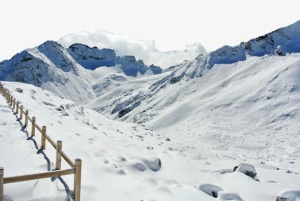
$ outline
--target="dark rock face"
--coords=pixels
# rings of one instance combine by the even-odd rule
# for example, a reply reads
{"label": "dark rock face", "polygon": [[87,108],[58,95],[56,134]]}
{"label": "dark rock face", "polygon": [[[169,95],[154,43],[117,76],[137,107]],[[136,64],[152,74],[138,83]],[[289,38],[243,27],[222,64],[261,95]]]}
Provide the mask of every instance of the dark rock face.
{"label": "dark rock face", "polygon": [[152,64],[152,65],[149,66],[150,70],[155,74],[161,74],[162,73],[162,69],[159,67]]}
{"label": "dark rock face", "polygon": [[130,108],[126,108],[124,109],[120,111],[119,110],[118,117],[121,118],[122,117],[131,111],[131,109]]}
{"label": "dark rock face", "polygon": [[152,65],[149,66],[145,65],[143,61],[139,60],[137,61],[134,56],[123,56],[121,57],[116,55],[115,51],[111,49],[99,49],[96,47],[91,48],[85,45],[81,44],[72,44],[68,49],[69,54],[73,57],[74,60],[85,68],[93,70],[99,67],[104,66],[110,67],[114,66],[118,66],[127,76],[137,76],[138,73],[143,74],[150,70],[154,74],[159,74],[163,71],[160,67]]}
{"label": "dark rock face", "polygon": [[114,51],[115,50],[107,49],[99,49],[95,47],[91,48],[85,45],[81,44],[73,44],[67,49],[69,53],[77,63],[88,69],[94,70],[98,67],[103,66],[111,67],[116,65],[116,55]]}
{"label": "dark rock face", "polygon": [[141,60],[138,60],[138,62],[134,56],[125,56],[123,57],[117,57],[117,59],[116,64],[119,65],[123,72],[128,76],[137,76],[138,74],[139,73],[143,75],[144,74],[148,71],[152,71],[153,74],[159,74],[163,71],[162,70],[160,67],[152,65],[150,65],[150,67],[144,64],[145,63]]}

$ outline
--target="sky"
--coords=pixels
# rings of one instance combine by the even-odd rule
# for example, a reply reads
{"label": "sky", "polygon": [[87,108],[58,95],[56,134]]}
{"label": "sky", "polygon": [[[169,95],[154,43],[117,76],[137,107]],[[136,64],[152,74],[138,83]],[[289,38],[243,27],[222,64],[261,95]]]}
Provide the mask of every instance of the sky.
{"label": "sky", "polygon": [[112,0],[108,1],[98,0],[65,0],[61,1],[55,0],[48,1],[30,0],[12,0],[8,1],[1,1],[0,23],[1,27],[0,44],[0,61],[7,59],[27,48],[33,48],[48,40],[56,41],[65,36],[72,33],[102,29],[111,32],[128,36],[139,40],[154,41],[156,48],[161,51],[182,50],[188,45],[192,45],[196,42],[202,44],[208,51],[212,51],[224,45],[236,45],[243,41],[265,34],[278,28],[290,25],[300,19],[300,14],[297,1],[293,0],[278,1],[238,0],[187,0],[183,1],[159,0],[144,1],[138,0]]}

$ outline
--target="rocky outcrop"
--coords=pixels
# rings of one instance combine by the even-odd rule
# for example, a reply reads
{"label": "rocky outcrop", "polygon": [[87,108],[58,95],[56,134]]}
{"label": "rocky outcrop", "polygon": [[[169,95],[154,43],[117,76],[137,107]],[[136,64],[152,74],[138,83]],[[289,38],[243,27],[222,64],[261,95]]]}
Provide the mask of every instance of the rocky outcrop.
{"label": "rocky outcrop", "polygon": [[68,51],[75,61],[77,62],[85,68],[93,70],[99,67],[104,66],[110,67],[115,66],[119,67],[127,76],[134,76],[134,77],[138,75],[138,73],[143,75],[148,71],[150,71],[154,74],[159,74],[163,71],[160,67],[152,65],[148,66],[144,64],[143,60],[138,60],[133,56],[128,55],[126,56],[116,56],[115,50],[109,49],[99,49],[96,47],[91,48],[86,45],[80,44],[72,44],[68,49]]}
{"label": "rocky outcrop", "polygon": [[76,62],[77,62],[82,66],[88,69],[94,70],[98,67],[103,66],[111,67],[116,65],[116,55],[114,50],[108,49],[99,49],[96,47],[91,48],[85,45],[81,44],[73,44],[67,49],[69,53],[73,58]]}
{"label": "rocky outcrop", "polygon": [[155,74],[160,74],[162,71],[162,69],[156,66],[152,65],[150,67],[144,64],[145,63],[141,60],[138,60],[138,62],[134,56],[125,56],[123,57],[118,57],[116,62],[120,67],[125,74],[129,76],[137,76],[138,73],[142,74],[142,75],[146,73],[148,71],[152,71],[154,75]]}

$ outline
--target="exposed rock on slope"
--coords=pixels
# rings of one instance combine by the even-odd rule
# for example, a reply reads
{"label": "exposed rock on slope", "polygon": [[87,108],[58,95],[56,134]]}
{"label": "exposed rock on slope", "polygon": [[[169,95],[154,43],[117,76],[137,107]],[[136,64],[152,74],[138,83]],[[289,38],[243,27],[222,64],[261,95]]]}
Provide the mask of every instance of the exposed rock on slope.
{"label": "exposed rock on slope", "polygon": [[117,66],[128,76],[137,76],[138,73],[143,74],[150,70],[154,74],[158,74],[162,72],[162,70],[160,67],[152,65],[149,66],[145,65],[143,61],[139,60],[137,61],[134,56],[123,56],[121,57],[116,55],[115,51],[111,49],[99,49],[95,47],[91,48],[85,45],[81,44],[72,44],[68,49],[68,51],[73,58],[77,62],[85,68],[93,70],[101,66],[106,66],[108,67]]}

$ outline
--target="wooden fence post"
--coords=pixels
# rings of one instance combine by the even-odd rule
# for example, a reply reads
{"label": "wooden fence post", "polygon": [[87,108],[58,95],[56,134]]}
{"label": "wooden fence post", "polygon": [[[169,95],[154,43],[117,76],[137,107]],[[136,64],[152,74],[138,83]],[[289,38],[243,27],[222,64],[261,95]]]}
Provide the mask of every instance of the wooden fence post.
{"label": "wooden fence post", "polygon": [[34,136],[35,136],[35,124],[36,118],[34,117],[32,117],[32,122],[31,135]]}
{"label": "wooden fence post", "polygon": [[56,165],[55,169],[57,170],[61,170],[61,153],[62,145],[62,141],[57,141],[56,150]]}
{"label": "wooden fence post", "polygon": [[27,109],[25,112],[25,127],[29,126],[28,125],[28,113],[29,113]]}
{"label": "wooden fence post", "polygon": [[16,106],[16,100],[17,99],[13,98],[13,110],[15,110]]}
{"label": "wooden fence post", "polygon": [[42,130],[41,145],[41,149],[44,150],[45,150],[46,146],[46,126],[42,126]]}
{"label": "wooden fence post", "polygon": [[10,99],[10,105],[12,108],[13,104],[13,96],[11,96]]}
{"label": "wooden fence post", "polygon": [[3,201],[4,199],[4,170],[1,166],[0,168],[0,201]]}
{"label": "wooden fence post", "polygon": [[16,106],[16,113],[18,116],[19,112],[19,101],[17,101]]}
{"label": "wooden fence post", "polygon": [[23,118],[23,105],[21,105],[20,108],[20,120],[24,119]]}
{"label": "wooden fence post", "polygon": [[81,183],[81,170],[82,160],[80,159],[75,159],[75,166],[74,183],[74,201],[80,201],[80,197]]}

